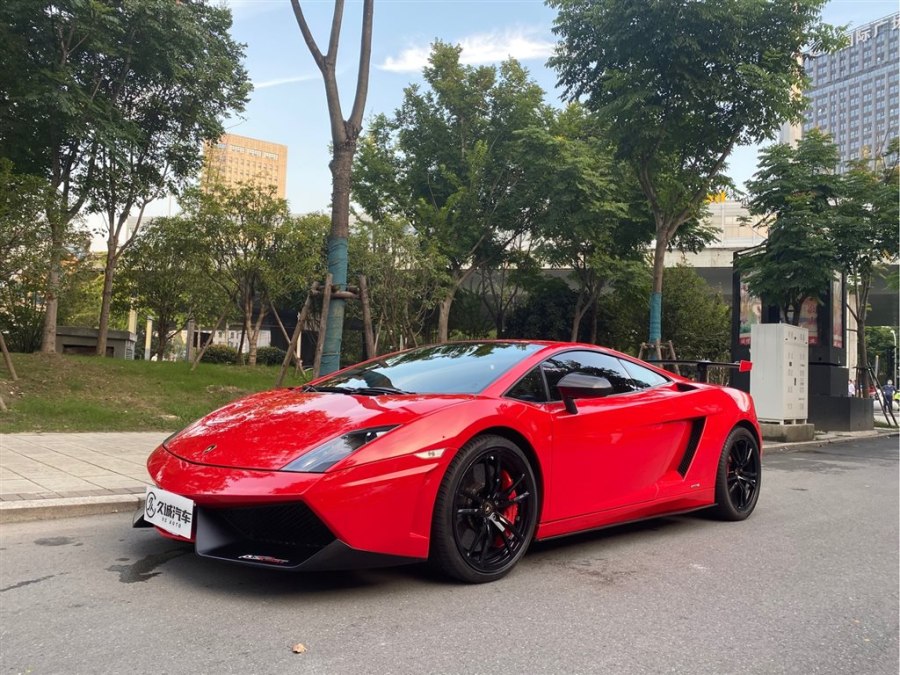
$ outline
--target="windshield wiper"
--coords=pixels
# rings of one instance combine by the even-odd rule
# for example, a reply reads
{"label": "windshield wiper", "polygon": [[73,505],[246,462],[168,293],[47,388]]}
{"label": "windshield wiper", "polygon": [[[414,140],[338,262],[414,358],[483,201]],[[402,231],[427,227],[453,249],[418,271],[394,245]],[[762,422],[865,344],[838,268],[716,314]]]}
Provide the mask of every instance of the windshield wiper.
{"label": "windshield wiper", "polygon": [[363,395],[378,395],[389,394],[402,395],[415,393],[392,387],[358,387],[360,388],[337,386],[317,386],[307,385],[301,388],[305,392],[328,393],[338,393],[350,395],[356,394]]}
{"label": "windshield wiper", "polygon": [[325,393],[330,393],[353,394],[357,393],[356,389],[348,387],[332,386],[318,386],[306,385],[302,387],[302,391],[306,392]]}
{"label": "windshield wiper", "polygon": [[375,386],[366,386],[368,387],[363,387],[356,390],[357,393],[372,395],[387,394],[406,395],[415,393],[393,387]]}

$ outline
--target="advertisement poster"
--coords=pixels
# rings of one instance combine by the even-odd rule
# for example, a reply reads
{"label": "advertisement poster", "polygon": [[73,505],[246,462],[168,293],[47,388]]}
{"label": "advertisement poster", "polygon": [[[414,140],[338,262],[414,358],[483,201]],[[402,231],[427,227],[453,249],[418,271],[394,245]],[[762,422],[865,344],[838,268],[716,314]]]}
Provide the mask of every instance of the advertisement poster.
{"label": "advertisement poster", "polygon": [[740,313],[739,344],[743,346],[749,346],[751,341],[751,327],[752,325],[761,323],[762,308],[760,299],[750,294],[748,287],[746,283],[741,283],[740,288]]}
{"label": "advertisement poster", "polygon": [[841,289],[841,279],[834,279],[832,289],[832,303],[833,325],[832,345],[836,348],[843,348],[844,344],[843,337],[844,328],[843,313],[843,305]]}
{"label": "advertisement poster", "polygon": [[802,304],[800,315],[799,326],[808,329],[808,345],[819,345],[818,326],[818,302],[814,299],[808,299]]}

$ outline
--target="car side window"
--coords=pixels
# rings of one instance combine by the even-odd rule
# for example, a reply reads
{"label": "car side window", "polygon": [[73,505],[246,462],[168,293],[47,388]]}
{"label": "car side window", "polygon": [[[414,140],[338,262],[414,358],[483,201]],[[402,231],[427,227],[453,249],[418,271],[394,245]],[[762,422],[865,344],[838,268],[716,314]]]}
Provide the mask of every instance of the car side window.
{"label": "car side window", "polygon": [[573,372],[579,372],[598,377],[603,377],[610,381],[613,388],[613,394],[629,393],[644,388],[635,383],[630,375],[618,358],[598,352],[586,351],[572,351],[560,354],[544,362],[541,367],[547,380],[551,400],[562,400],[558,388],[558,382],[567,374]]}
{"label": "car side window", "polygon": [[633,362],[625,360],[620,360],[638,388],[648,388],[663,384],[669,381],[667,378],[647,368]]}
{"label": "car side window", "polygon": [[542,403],[547,402],[547,397],[544,379],[539,367],[535,367],[508,391],[507,396],[513,398],[524,401]]}

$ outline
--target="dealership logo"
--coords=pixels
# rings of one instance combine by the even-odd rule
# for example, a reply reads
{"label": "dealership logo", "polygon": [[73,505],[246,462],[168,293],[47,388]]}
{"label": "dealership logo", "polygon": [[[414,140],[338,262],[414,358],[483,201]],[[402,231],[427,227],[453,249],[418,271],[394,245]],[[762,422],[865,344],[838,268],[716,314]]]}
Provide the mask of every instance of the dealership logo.
{"label": "dealership logo", "polygon": [[188,510],[167,502],[156,495],[153,491],[149,491],[146,498],[145,513],[146,517],[152,519],[157,515],[171,523],[179,523],[190,524],[192,520],[192,511]]}

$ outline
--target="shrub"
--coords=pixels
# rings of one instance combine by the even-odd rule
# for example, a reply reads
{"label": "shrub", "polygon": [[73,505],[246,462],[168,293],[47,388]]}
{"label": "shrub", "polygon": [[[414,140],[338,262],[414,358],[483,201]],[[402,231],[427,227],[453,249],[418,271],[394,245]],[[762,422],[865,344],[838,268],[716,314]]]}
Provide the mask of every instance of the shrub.
{"label": "shrub", "polygon": [[257,351],[257,364],[264,365],[282,365],[286,352],[286,351],[277,347],[269,346],[259,347]]}
{"label": "shrub", "polygon": [[221,364],[233,364],[237,362],[237,350],[233,347],[226,345],[210,345],[201,358],[201,362]]}

